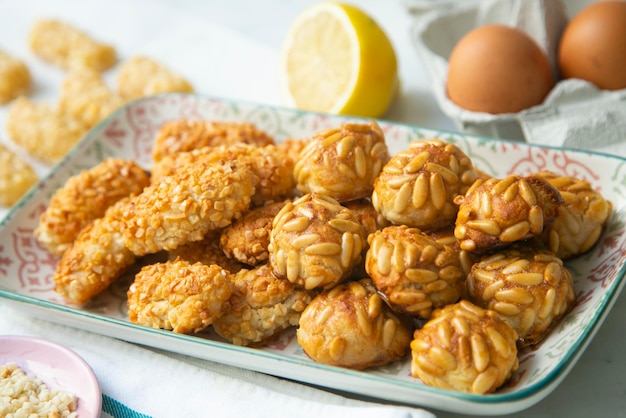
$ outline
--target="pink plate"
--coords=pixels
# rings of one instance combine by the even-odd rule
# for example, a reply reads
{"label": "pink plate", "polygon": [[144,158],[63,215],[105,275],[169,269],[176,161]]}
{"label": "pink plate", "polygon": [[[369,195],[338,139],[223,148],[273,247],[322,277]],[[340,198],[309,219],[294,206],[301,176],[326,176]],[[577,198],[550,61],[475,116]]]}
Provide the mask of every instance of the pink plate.
{"label": "pink plate", "polygon": [[35,337],[21,336],[0,336],[0,366],[9,363],[15,363],[27,373],[31,373],[42,380],[49,389],[63,390],[75,394],[78,398],[77,415],[82,418],[95,418],[100,416],[102,398],[98,380],[90,367],[78,354],[63,346],[53,342]]}

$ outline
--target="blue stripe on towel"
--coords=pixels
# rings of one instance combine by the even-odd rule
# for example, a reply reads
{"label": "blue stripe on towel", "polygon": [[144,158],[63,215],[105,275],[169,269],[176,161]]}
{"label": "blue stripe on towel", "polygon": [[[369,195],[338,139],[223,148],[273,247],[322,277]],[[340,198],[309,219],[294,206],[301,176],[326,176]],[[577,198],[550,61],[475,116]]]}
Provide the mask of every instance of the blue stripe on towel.
{"label": "blue stripe on towel", "polygon": [[129,408],[123,404],[116,400],[103,394],[102,397],[102,411],[106,413],[115,418],[151,418],[150,416],[137,412]]}

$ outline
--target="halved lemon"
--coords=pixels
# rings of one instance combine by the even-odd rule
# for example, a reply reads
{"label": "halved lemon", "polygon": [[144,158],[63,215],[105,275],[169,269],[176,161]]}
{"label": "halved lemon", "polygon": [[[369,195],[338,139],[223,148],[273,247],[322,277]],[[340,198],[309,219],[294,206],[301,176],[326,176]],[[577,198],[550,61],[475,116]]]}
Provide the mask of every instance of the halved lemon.
{"label": "halved lemon", "polygon": [[283,43],[280,58],[280,77],[284,99],[287,105],[304,110],[368,117],[378,117],[385,113],[394,98],[398,82],[396,56],[392,43],[377,22],[362,10],[354,6],[335,2],[321,2],[306,8],[294,21]]}

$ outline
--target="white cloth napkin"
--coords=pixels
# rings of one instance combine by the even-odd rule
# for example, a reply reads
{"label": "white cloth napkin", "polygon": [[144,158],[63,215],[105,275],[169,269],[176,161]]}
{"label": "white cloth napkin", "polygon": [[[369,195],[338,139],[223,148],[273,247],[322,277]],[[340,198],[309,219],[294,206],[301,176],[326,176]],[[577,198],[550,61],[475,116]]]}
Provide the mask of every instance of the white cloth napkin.
{"label": "white cloth napkin", "polygon": [[363,418],[436,418],[433,414],[421,409],[373,403],[351,399],[307,386],[258,373],[216,363],[154,350],[84,331],[33,318],[0,303],[0,335],[26,335],[44,338],[66,346],[81,356],[92,368],[99,381],[103,394],[119,407],[115,413],[111,402],[103,405],[102,418],[133,418],[142,416],[159,417],[218,417],[222,418],[246,416],[276,418],[284,417],[341,418],[357,416]]}

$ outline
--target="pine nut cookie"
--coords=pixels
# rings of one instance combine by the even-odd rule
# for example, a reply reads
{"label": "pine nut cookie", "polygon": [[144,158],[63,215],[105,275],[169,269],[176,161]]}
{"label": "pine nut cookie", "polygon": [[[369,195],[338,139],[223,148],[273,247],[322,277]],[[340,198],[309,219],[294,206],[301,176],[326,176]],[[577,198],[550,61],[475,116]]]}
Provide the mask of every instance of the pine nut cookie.
{"label": "pine nut cookie", "polygon": [[564,202],[561,194],[547,181],[537,176],[523,176],[512,174],[503,179],[493,178],[485,180],[478,179],[464,195],[457,196],[454,201],[460,206],[455,223],[455,235],[459,242],[461,249],[468,251],[483,252],[516,242],[529,239],[539,235],[548,227],[557,215],[559,206]]}
{"label": "pine nut cookie", "polygon": [[358,221],[363,227],[365,237],[361,260],[355,268],[351,277],[357,279],[368,276],[365,267],[365,261],[367,252],[369,248],[367,237],[371,234],[389,225],[389,221],[383,217],[376,211],[371,202],[371,200],[365,198],[343,203],[343,205],[352,211]]}
{"label": "pine nut cookie", "polygon": [[522,347],[536,344],[544,338],[552,328],[573,306],[575,299],[575,291],[571,274],[560,259],[551,252],[528,246],[517,245],[483,256],[472,268],[466,282],[469,299],[475,304],[486,309],[492,309],[517,331],[519,338],[518,345]]}
{"label": "pine nut cookie", "polygon": [[370,279],[367,278],[339,285],[316,296],[302,313],[297,331],[297,341],[307,355],[315,361],[326,364],[360,370],[371,367],[384,365],[403,358],[408,352],[413,330],[412,321],[400,316],[390,309],[378,294]]}
{"label": "pine nut cookie", "polygon": [[458,252],[441,244],[418,229],[403,225],[397,226],[393,225],[371,234],[368,238],[370,248],[367,253],[365,267],[375,286],[393,308],[401,312],[424,319],[430,317],[432,309],[456,302],[463,294],[465,277]]}
{"label": "pine nut cookie", "polygon": [[374,181],[381,169],[389,159],[389,155],[383,131],[377,123],[373,121],[368,124],[347,123],[339,127],[316,133],[306,146],[301,152],[294,168],[293,174],[296,180],[296,188],[303,193],[315,193],[327,195],[342,203],[352,200],[371,196]]}
{"label": "pine nut cookie", "polygon": [[477,394],[485,394],[493,392],[504,383],[518,367],[517,349],[516,344],[517,334],[513,328],[503,320],[493,311],[480,308],[464,300],[434,311],[432,317],[422,328],[415,331],[411,346],[411,374],[430,386]]}
{"label": "pine nut cookie", "polygon": [[415,227],[425,231],[442,228],[454,222],[459,207],[453,200],[458,195],[463,195],[475,180],[476,176],[471,159],[455,145],[436,139],[413,141],[407,149],[398,153],[391,158],[375,181],[372,196],[372,202],[377,211],[394,224]]}
{"label": "pine nut cookie", "polygon": [[309,193],[285,205],[274,218],[268,247],[270,256],[269,261],[277,277],[284,278],[297,285],[309,290],[319,288],[330,288],[347,279],[360,260],[365,238],[362,226],[351,211],[341,205],[331,197],[313,193]]}
{"label": "pine nut cookie", "polygon": [[546,180],[558,190],[563,198],[564,202],[559,208],[555,219],[534,242],[539,244],[555,253],[559,258],[566,260],[580,255],[590,250],[597,242],[607,225],[612,213],[612,203],[604,198],[601,193],[594,189],[589,182],[572,176],[560,175],[545,170],[536,175]]}
{"label": "pine nut cookie", "polygon": [[214,321],[213,328],[220,336],[236,345],[257,347],[265,345],[273,338],[286,329],[298,325],[301,313],[310,302],[316,291],[303,290],[284,279],[277,278],[269,265],[265,264],[250,270],[243,270],[232,276],[233,293],[230,299],[231,309]]}
{"label": "pine nut cookie", "polygon": [[229,299],[232,293],[232,286],[229,273],[216,265],[207,265],[176,260],[144,266],[136,276],[127,293],[128,316],[131,322],[154,328],[170,330],[177,333],[197,333],[210,325],[230,308]]}

